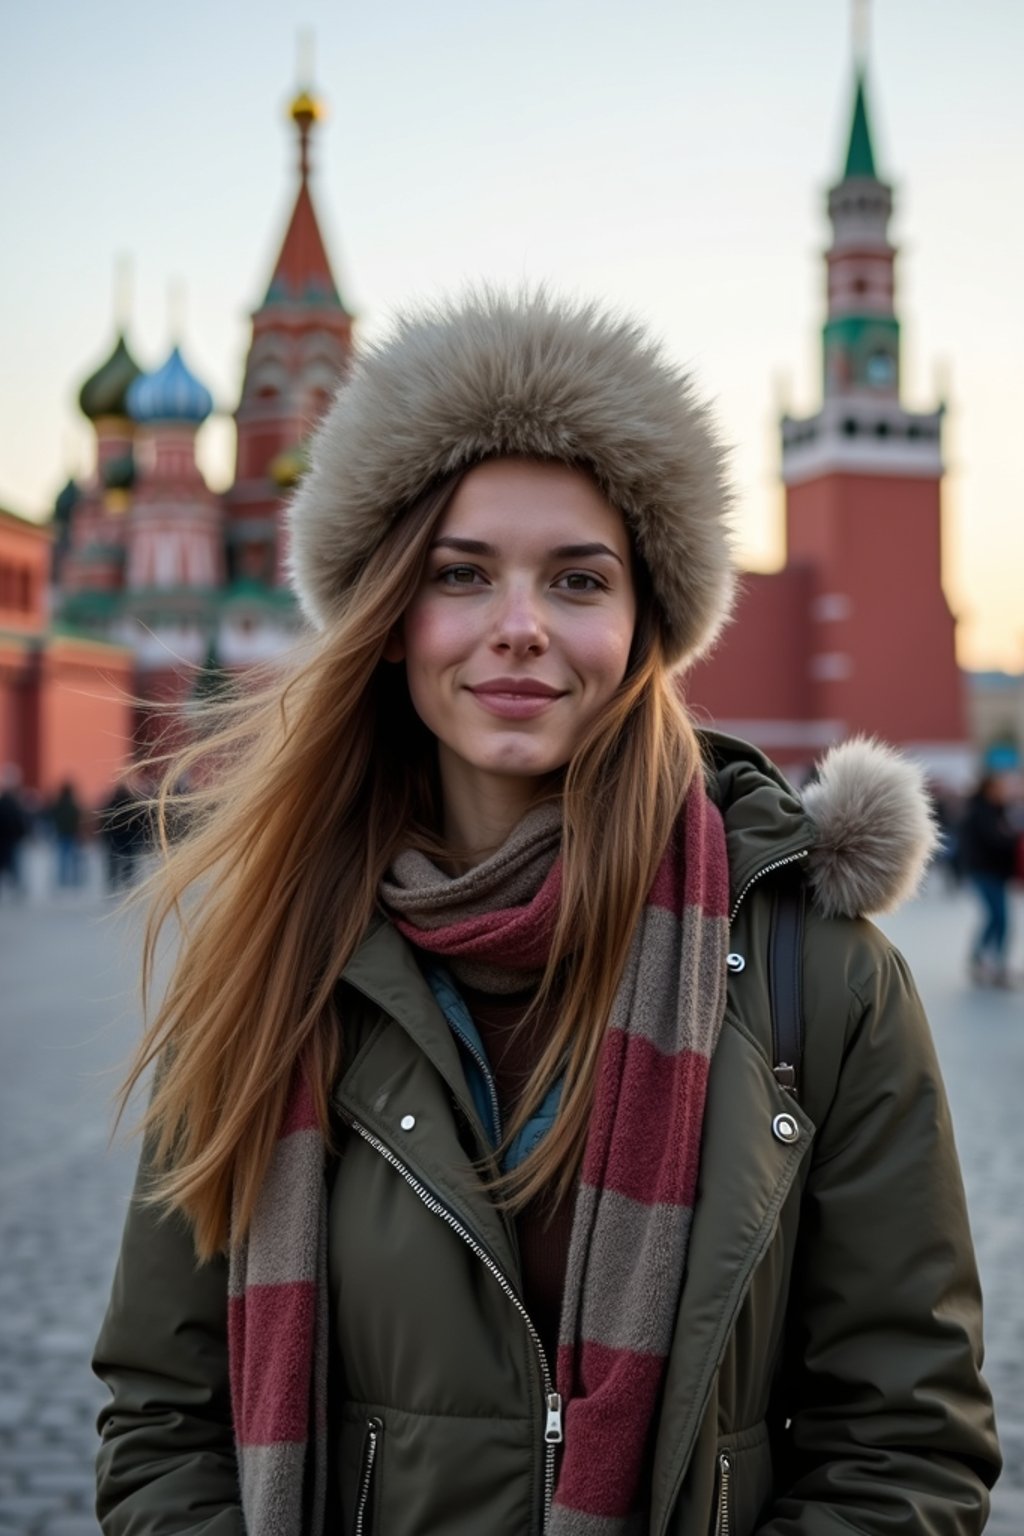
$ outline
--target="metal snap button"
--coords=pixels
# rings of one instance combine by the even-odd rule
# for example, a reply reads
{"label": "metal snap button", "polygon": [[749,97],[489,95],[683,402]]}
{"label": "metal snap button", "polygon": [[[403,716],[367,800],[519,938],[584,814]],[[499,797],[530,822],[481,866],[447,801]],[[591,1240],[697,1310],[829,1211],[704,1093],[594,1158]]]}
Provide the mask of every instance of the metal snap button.
{"label": "metal snap button", "polygon": [[733,973],[741,973],[745,968],[746,961],[744,957],[737,953],[728,953],[726,962],[728,970]]}
{"label": "metal snap button", "polygon": [[400,1120],[400,1127],[405,1131],[409,1131],[413,1129],[416,1123],[415,1115],[407,1114]]}
{"label": "metal snap button", "polygon": [[772,1125],[772,1131],[776,1138],[787,1145],[793,1143],[799,1139],[800,1131],[799,1126],[793,1116],[785,1113],[780,1113],[773,1118]]}

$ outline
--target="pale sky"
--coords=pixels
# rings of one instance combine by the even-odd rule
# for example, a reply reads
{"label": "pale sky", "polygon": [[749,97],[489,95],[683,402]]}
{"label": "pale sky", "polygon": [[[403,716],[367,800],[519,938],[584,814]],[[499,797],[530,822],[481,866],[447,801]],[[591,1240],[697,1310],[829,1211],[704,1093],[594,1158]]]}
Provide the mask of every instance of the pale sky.
{"label": "pale sky", "polygon": [[[160,8],[102,0],[16,5],[7,0],[0,65],[0,347],[0,505],[43,517],[67,474],[91,469],[91,433],[76,407],[77,388],[112,346],[114,269],[123,254],[133,262],[130,345],[142,366],[157,367],[171,347],[169,288],[184,288],[183,352],[224,413],[201,431],[201,464],[217,489],[231,478],[232,428],[251,311],[262,297],[295,192],[296,141],[285,110],[297,84],[297,37],[314,34],[314,82],[329,110],[314,142],[314,194],[344,300],[370,335],[396,306],[477,280],[549,280],[557,289],[601,297],[644,318],[713,399],[733,451],[741,551],[750,565],[771,566],[782,558],[777,402],[808,410],[818,402],[826,188],[840,174],[853,97],[850,0],[430,0],[304,0],[185,0]],[[1024,238],[1024,7],[1019,0],[873,0],[868,97],[880,173],[895,184],[905,401],[922,409],[947,395],[946,582],[965,664],[1024,670],[1024,303],[1021,298]]]}

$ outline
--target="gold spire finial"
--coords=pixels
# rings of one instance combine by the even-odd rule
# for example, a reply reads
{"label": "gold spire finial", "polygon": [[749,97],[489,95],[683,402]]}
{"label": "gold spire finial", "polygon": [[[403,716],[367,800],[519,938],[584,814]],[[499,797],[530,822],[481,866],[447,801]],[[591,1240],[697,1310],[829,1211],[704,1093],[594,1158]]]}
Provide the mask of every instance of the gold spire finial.
{"label": "gold spire finial", "polygon": [[309,171],[309,136],[313,124],[325,116],[324,104],[312,93],[313,61],[313,33],[307,29],[300,32],[298,40],[298,66],[299,90],[289,107],[289,114],[298,127],[300,138],[300,173],[304,181]]}

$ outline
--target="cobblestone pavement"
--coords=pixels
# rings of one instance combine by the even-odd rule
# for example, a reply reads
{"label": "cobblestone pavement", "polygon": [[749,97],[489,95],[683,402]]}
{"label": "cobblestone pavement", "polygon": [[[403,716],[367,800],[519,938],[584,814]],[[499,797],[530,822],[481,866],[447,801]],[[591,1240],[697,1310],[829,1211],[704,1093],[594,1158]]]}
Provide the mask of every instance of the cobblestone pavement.
{"label": "cobblestone pavement", "polygon": [[[91,1510],[94,1416],[103,1394],[87,1363],[108,1292],[135,1156],[130,1147],[108,1149],[109,1105],[117,1073],[139,1029],[134,989],[139,921],[119,914],[100,889],[98,868],[90,864],[86,888],[59,894],[49,890],[44,853],[30,862],[31,892],[22,907],[0,906],[0,1536],[98,1536]],[[1024,1523],[1024,1242],[1019,1171],[1024,1145],[1019,1086],[1024,1078],[1024,994],[974,993],[963,982],[963,956],[973,912],[968,896],[950,896],[936,888],[885,925],[913,964],[930,1013],[950,1092],[986,1293],[989,1377],[996,1395],[1008,1469],[996,1492],[989,1536],[1023,1536]],[[1024,903],[1017,901],[1017,964],[1024,969]]]}

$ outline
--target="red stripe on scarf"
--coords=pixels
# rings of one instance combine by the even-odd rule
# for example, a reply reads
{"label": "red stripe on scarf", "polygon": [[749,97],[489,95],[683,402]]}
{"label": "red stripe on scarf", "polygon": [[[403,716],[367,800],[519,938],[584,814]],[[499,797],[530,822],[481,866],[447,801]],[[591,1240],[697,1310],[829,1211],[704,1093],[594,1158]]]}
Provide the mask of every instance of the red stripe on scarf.
{"label": "red stripe on scarf", "polygon": [[278,1141],[297,1131],[303,1130],[320,1129],[312,1090],[305,1073],[300,1071],[291,1086],[280,1131],[278,1137]]}
{"label": "red stripe on scarf", "polygon": [[685,803],[685,857],[683,829],[677,823],[665,856],[660,863],[645,905],[660,907],[682,917],[684,907],[698,907],[705,918],[728,917],[730,887],[727,854],[720,815],[715,807],[700,794],[690,792]]}
{"label": "red stripe on scarf", "polygon": [[577,1351],[566,1345],[559,1348],[558,1374],[564,1380],[578,1359],[583,1395],[573,1397],[566,1408],[565,1429],[566,1443],[572,1445],[573,1457],[567,1457],[558,1482],[558,1504],[597,1516],[623,1518],[631,1512],[647,1451],[646,1429],[652,1419],[665,1365],[663,1356],[608,1348],[584,1339]]}
{"label": "red stripe on scarf", "polygon": [[[294,1282],[262,1286],[248,1286],[243,1296],[228,1298],[228,1333],[232,1404],[236,1439],[242,1447],[302,1442],[307,1438],[309,1423],[309,1391],[316,1308],[316,1283]],[[255,1347],[246,1348],[247,1338],[255,1341]]]}
{"label": "red stripe on scarf", "polygon": [[489,965],[517,970],[543,970],[547,962],[556,923],[561,892],[561,865],[557,858],[533,900],[521,906],[484,913],[440,928],[425,930],[393,913],[391,919],[395,927],[411,942],[438,955],[482,959]]}
{"label": "red stripe on scarf", "polygon": [[[645,1204],[666,1203],[692,1206],[696,1188],[703,1112],[709,1066],[708,1057],[690,1050],[667,1057],[643,1037],[612,1029],[606,1035],[582,1171],[582,1180],[593,1187],[610,1189]],[[658,1128],[658,1133],[640,1137],[627,1132],[639,1124]]]}

